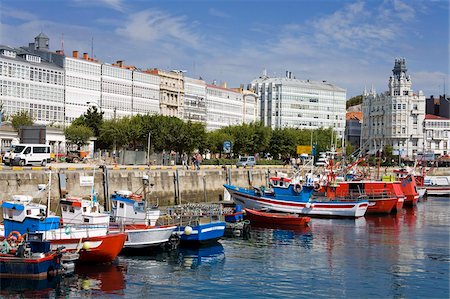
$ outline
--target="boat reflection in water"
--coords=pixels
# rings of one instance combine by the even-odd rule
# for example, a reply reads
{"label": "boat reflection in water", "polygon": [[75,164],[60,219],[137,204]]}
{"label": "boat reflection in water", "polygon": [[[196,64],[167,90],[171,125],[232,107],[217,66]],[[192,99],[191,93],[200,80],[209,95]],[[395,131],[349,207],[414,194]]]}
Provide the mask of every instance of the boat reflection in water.
{"label": "boat reflection in water", "polygon": [[126,263],[116,262],[111,264],[99,264],[94,266],[87,264],[78,264],[75,269],[75,273],[78,277],[79,290],[95,290],[100,291],[103,293],[111,293],[119,295],[124,294],[124,290],[126,287],[125,278],[125,274],[127,271]]}
{"label": "boat reflection in water", "polygon": [[6,296],[10,296],[15,294],[21,297],[24,296],[26,297],[41,298],[51,297],[51,293],[55,291],[53,290],[60,284],[61,280],[61,276],[57,276],[49,280],[45,279],[34,280],[30,279],[4,278],[0,279],[0,297]]}
{"label": "boat reflection in water", "polygon": [[189,269],[195,269],[199,267],[216,265],[217,264],[224,263],[225,257],[223,245],[219,242],[215,242],[206,246],[194,247],[178,247],[178,264],[184,268]]}
{"label": "boat reflection in water", "polygon": [[257,240],[264,242],[266,244],[277,244],[284,243],[282,244],[291,243],[296,244],[307,249],[311,247],[313,236],[311,232],[311,228],[309,225],[303,226],[293,225],[295,226],[283,225],[281,228],[279,225],[267,223],[251,223],[251,238]]}

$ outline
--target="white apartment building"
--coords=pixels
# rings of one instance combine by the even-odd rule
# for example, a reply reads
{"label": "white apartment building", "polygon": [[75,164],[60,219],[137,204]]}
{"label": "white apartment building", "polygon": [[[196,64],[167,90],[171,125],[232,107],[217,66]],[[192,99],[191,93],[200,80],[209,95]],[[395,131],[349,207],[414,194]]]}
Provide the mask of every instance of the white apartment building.
{"label": "white apartment building", "polygon": [[266,126],[270,126],[274,129],[287,127],[307,129],[313,129],[322,127],[327,128],[333,128],[341,137],[344,135],[345,127],[346,99],[346,90],[329,83],[325,81],[319,82],[307,80],[300,80],[293,77],[291,72],[286,72],[286,77],[270,78],[265,74],[259,78],[252,81],[247,89],[255,91],[260,100],[260,114],[261,120]]}
{"label": "white apartment building", "polygon": [[259,104],[258,106],[259,100],[258,95],[252,91],[246,90],[241,90],[241,91],[243,95],[243,123],[253,123],[259,121],[260,121],[259,110]]}
{"label": "white apartment building", "polygon": [[183,119],[187,121],[198,122],[206,124],[206,118],[207,114],[206,105],[206,85],[205,81],[191,78],[187,77],[184,77],[184,115]]}
{"label": "white apartment building", "polygon": [[131,70],[114,65],[102,64],[101,75],[101,106],[105,119],[119,118],[128,115],[132,115],[132,79],[133,75]]}
{"label": "white apartment building", "polygon": [[85,113],[90,106],[97,106],[99,109],[102,105],[101,96],[101,78],[102,66],[99,62],[90,60],[87,53],[84,53],[82,58],[78,56],[78,51],[73,51],[72,57],[65,56],[63,62],[66,80],[65,89],[65,120],[68,125],[70,123],[75,119]]}
{"label": "white apartment building", "polygon": [[160,80],[159,76],[135,70],[134,70],[132,74],[133,79],[132,82],[132,114],[156,114],[160,113],[159,97],[160,91],[159,87],[160,85]]}
{"label": "white apartment building", "polygon": [[232,125],[239,125],[243,123],[243,94],[232,89],[206,84],[206,94],[207,92],[206,103],[207,110],[206,129],[209,131]]}
{"label": "white apartment building", "polygon": [[450,153],[450,119],[430,114],[426,114],[424,121],[424,130],[425,134],[424,139],[424,143],[418,152],[432,152],[436,155],[446,155]]}
{"label": "white apartment building", "polygon": [[395,63],[393,73],[389,80],[389,90],[381,94],[377,94],[373,88],[370,92],[364,91],[362,107],[363,114],[362,143],[364,150],[370,154],[374,154],[378,151],[383,149],[386,145],[391,145],[394,151],[399,151],[402,156],[412,157],[422,148],[423,136],[423,128],[425,112],[425,97],[421,90],[417,94],[411,89],[412,84],[410,76],[406,74],[406,64],[405,59],[395,59]]}
{"label": "white apartment building", "polygon": [[[28,111],[36,123],[41,124],[62,124],[64,120],[64,69],[53,64],[45,62],[38,56],[22,48],[13,48],[6,46],[0,46],[0,101],[3,105],[3,109],[6,115],[11,115],[21,111]],[[35,39],[43,38],[45,36],[39,36]]]}

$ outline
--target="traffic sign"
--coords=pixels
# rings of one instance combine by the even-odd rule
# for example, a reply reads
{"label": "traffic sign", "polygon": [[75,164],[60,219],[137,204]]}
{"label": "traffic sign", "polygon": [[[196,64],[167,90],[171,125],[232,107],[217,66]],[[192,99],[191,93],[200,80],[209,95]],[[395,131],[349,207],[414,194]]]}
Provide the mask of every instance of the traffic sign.
{"label": "traffic sign", "polygon": [[223,152],[226,153],[231,153],[231,149],[232,145],[231,141],[224,141],[223,146]]}

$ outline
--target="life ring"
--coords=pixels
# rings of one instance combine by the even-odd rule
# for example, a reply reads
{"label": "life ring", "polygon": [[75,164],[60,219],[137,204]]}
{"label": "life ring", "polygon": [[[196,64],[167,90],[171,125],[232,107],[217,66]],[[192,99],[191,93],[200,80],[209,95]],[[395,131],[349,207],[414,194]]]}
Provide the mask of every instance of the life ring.
{"label": "life ring", "polygon": [[299,184],[295,184],[294,186],[294,190],[297,194],[301,193],[302,189],[302,186]]}
{"label": "life ring", "polygon": [[314,191],[319,191],[321,188],[320,184],[316,183],[315,185],[314,183]]}
{"label": "life ring", "polygon": [[20,233],[17,231],[13,231],[9,233],[7,237],[8,241],[10,239],[14,236],[15,236],[15,239],[20,242],[21,240],[22,242],[22,237]]}

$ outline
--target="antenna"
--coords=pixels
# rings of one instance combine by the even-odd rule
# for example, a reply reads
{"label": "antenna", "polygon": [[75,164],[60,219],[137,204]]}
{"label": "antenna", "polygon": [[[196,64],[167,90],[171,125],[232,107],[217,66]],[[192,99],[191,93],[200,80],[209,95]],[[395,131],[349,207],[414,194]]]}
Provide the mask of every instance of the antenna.
{"label": "antenna", "polygon": [[91,44],[91,55],[93,59],[94,57],[94,37],[92,37]]}
{"label": "antenna", "polygon": [[61,38],[61,48],[63,54],[64,52],[64,33],[62,33]]}

